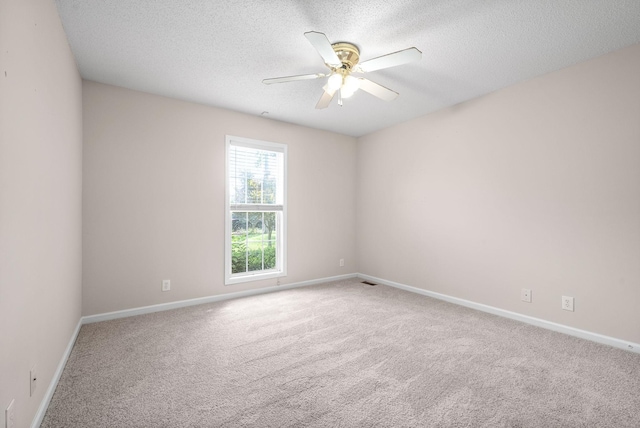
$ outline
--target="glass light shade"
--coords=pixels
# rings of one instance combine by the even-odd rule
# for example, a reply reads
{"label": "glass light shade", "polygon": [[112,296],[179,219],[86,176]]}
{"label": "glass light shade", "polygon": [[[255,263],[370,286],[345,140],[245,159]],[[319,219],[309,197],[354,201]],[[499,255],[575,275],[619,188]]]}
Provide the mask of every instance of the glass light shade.
{"label": "glass light shade", "polygon": [[352,76],[347,76],[345,79],[344,84],[341,89],[342,95],[343,98],[347,98],[351,96],[357,91],[359,87],[359,83],[358,79]]}
{"label": "glass light shade", "polygon": [[336,90],[340,88],[342,84],[342,75],[340,74],[333,74],[328,78],[327,85],[328,89],[335,91]]}

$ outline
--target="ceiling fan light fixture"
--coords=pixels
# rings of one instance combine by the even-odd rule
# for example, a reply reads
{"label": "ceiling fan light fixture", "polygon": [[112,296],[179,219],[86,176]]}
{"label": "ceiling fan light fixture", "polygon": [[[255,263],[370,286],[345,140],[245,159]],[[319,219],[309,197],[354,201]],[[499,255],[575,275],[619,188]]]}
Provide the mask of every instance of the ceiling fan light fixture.
{"label": "ceiling fan light fixture", "polygon": [[359,83],[358,79],[352,76],[345,76],[344,83],[341,89],[342,94],[343,98],[348,98],[352,96],[359,88]]}
{"label": "ceiling fan light fixture", "polygon": [[341,88],[343,79],[342,75],[338,73],[334,73],[328,78],[327,85],[329,89],[335,91]]}
{"label": "ceiling fan light fixture", "polygon": [[348,91],[343,87],[341,90],[342,98],[349,98],[356,92],[354,91]]}

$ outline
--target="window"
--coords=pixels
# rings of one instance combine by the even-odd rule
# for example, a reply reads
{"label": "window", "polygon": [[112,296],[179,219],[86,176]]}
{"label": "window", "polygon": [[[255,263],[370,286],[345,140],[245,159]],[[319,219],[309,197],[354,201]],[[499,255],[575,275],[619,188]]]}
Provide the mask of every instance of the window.
{"label": "window", "polygon": [[286,275],[286,163],[287,149],[286,145],[230,136],[226,136],[226,201],[225,284],[264,279]]}

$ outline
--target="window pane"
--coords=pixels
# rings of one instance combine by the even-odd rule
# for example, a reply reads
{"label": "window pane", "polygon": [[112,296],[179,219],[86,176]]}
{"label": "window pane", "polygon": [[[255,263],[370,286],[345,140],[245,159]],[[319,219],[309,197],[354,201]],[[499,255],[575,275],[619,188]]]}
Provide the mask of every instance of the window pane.
{"label": "window pane", "polygon": [[263,181],[263,204],[276,204],[276,182],[275,177],[266,177]]}
{"label": "window pane", "polygon": [[274,269],[276,266],[276,240],[272,241],[269,241],[264,249],[264,269]]}
{"label": "window pane", "polygon": [[248,271],[250,272],[263,270],[262,263],[262,251],[259,249],[255,249],[257,250],[253,250],[249,251],[249,258]]}
{"label": "window pane", "polygon": [[261,181],[258,180],[250,176],[247,180],[247,203],[254,204],[258,204],[262,203],[262,194]]}
{"label": "window pane", "polygon": [[255,239],[257,235],[261,231],[262,227],[262,213],[260,212],[249,212],[248,215],[249,222],[248,227],[253,233],[253,238]]}
{"label": "window pane", "polygon": [[234,236],[232,244],[232,273],[242,273],[247,271],[246,264],[247,259],[246,255],[246,251],[247,247],[244,241],[244,236],[240,235],[241,236]]}
{"label": "window pane", "polygon": [[232,187],[230,200],[232,204],[244,203],[257,204],[280,204],[282,196],[280,188],[283,174],[283,153],[240,146],[231,146],[229,153],[229,175]]}
{"label": "window pane", "polygon": [[242,232],[246,231],[248,223],[247,216],[248,212],[232,212],[232,232]]}
{"label": "window pane", "polygon": [[263,220],[264,226],[264,231],[267,235],[266,240],[270,240],[275,237],[276,225],[276,212],[265,212]]}
{"label": "window pane", "polygon": [[277,268],[277,212],[247,212],[233,211],[232,216],[232,274],[273,269]]}
{"label": "window pane", "polygon": [[231,177],[230,198],[231,203],[234,204],[245,203],[246,189],[246,180],[242,177]]}

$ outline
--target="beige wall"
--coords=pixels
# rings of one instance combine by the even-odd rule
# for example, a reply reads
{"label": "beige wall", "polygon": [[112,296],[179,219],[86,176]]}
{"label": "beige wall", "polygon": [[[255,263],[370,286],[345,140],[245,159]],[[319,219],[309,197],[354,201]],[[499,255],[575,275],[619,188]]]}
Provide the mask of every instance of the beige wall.
{"label": "beige wall", "polygon": [[[640,343],[640,144],[640,44],[618,52],[502,90],[482,98],[363,137],[358,141],[358,207],[357,251],[359,272],[622,339]],[[560,310],[561,295],[575,296],[575,313]],[[533,304],[520,302],[520,288],[533,289]]]}
{"label": "beige wall", "polygon": [[[37,0],[0,0],[0,415],[0,427],[4,427],[4,410],[14,398],[17,427],[28,427],[32,421],[79,321],[81,312],[81,162],[82,154],[81,81],[53,2]],[[37,391],[33,397],[29,396],[29,370],[35,363],[38,369]]]}
{"label": "beige wall", "polygon": [[[225,134],[288,144],[288,276],[280,280],[284,284],[357,272],[355,261],[355,184],[356,140],[350,137],[291,125],[280,122],[91,82],[83,82],[84,125],[83,204],[83,311],[86,315],[276,285],[276,279],[224,286]],[[171,292],[160,292],[162,279],[171,279]],[[345,258],[345,267],[339,267],[339,258]]]}

